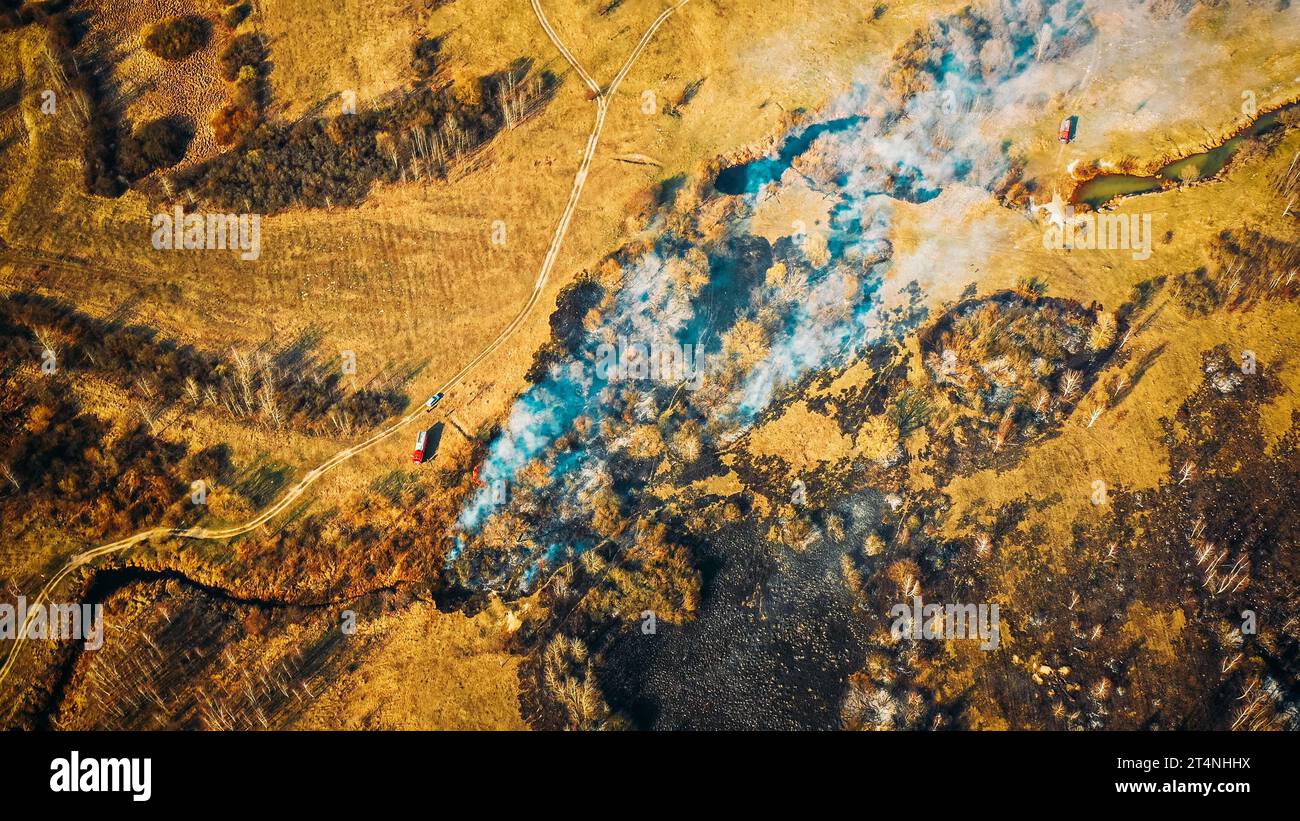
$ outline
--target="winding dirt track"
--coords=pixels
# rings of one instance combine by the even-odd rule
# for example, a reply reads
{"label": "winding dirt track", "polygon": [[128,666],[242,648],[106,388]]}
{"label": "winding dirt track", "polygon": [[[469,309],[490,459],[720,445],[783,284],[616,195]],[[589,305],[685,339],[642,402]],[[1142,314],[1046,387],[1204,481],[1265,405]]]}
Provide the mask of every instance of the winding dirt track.
{"label": "winding dirt track", "polygon": [[[540,300],[581,197],[606,119],[609,101],[657,31],[670,16],[689,0],[683,0],[663,11],[646,30],[608,87],[603,91],[563,43],[547,19],[538,0],[530,0],[533,9],[547,36],[595,97],[597,115],[587,141],[582,160],[574,177],[569,197],[543,260],[533,289],[527,301],[496,338],[434,392],[447,393],[489,357],[516,332]],[[288,508],[329,470],[377,444],[425,414],[424,405],[358,443],[340,451],[310,471],[277,501],[246,522],[226,528],[153,528],[116,541],[87,549],[73,556],[45,585],[28,607],[31,612],[0,670],[0,686],[4,683],[15,663],[36,610],[47,601],[60,583],[77,569],[102,556],[123,551],[149,539],[162,537],[207,540],[227,539],[250,532]]]}

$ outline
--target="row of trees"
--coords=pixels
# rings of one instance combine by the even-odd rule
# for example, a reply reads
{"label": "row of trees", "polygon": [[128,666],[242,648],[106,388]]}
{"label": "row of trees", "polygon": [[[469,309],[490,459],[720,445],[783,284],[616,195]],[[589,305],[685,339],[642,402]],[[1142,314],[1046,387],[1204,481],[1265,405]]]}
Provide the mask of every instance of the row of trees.
{"label": "row of trees", "polygon": [[1300,246],[1251,229],[1222,232],[1210,248],[1210,265],[1182,273],[1175,278],[1174,296],[1185,310],[1194,315],[1206,315],[1221,307],[1238,311],[1266,299],[1293,299],[1300,294]]}
{"label": "row of trees", "polygon": [[222,145],[234,145],[246,139],[262,121],[270,98],[266,80],[269,52],[261,35],[254,32],[245,32],[234,37],[220,56],[221,73],[224,79],[233,84],[231,100],[220,108],[213,116],[211,120],[217,142]]}
{"label": "row of trees", "polygon": [[13,362],[39,361],[46,349],[53,354],[58,371],[93,374],[131,391],[140,406],[142,418],[151,424],[164,410],[178,403],[250,421],[257,421],[277,429],[292,428],[309,433],[334,434],[350,432],[353,427],[370,427],[404,408],[409,400],[400,390],[401,375],[357,389],[348,389],[339,361],[318,356],[308,339],[275,351],[241,352],[233,349],[227,356],[205,351],[164,338],[148,327],[128,324],[118,318],[101,319],[88,316],[59,301],[30,293],[15,293],[0,304],[0,318],[9,330],[2,345]]}
{"label": "row of trees", "polygon": [[[236,101],[219,112],[214,122],[221,141],[240,142],[240,148],[219,157],[180,180],[182,184],[215,207],[272,213],[294,207],[352,206],[362,201],[374,183],[444,177],[453,165],[474,153],[504,128],[511,127],[541,107],[553,94],[559,80],[549,72],[532,73],[528,61],[521,61],[506,71],[483,78],[473,94],[427,78],[394,103],[328,119],[313,115],[292,124],[258,124],[263,96],[260,85],[265,50],[255,34],[239,36],[222,58],[226,78],[237,82]],[[416,47],[416,72],[429,78],[436,75],[436,50],[425,43]]]}
{"label": "row of trees", "polygon": [[110,421],[79,407],[68,377],[60,375],[33,379],[12,369],[4,377],[4,396],[0,409],[0,518],[7,532],[17,537],[31,526],[54,523],[87,537],[129,532],[160,521],[177,522],[197,516],[189,501],[185,446],[155,437],[142,422],[118,428]]}

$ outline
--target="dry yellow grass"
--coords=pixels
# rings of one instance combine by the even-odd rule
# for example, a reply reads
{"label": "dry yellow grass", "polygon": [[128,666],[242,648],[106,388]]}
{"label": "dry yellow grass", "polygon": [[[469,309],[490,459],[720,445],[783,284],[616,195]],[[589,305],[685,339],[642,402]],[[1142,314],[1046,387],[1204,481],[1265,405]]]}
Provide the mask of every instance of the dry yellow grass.
{"label": "dry yellow grass", "polygon": [[774,245],[780,238],[803,235],[808,243],[820,242],[824,245],[830,229],[830,212],[835,203],[834,198],[810,188],[803,179],[791,174],[794,179],[789,185],[782,185],[779,195],[766,197],[756,205],[750,224],[751,233],[769,240]]}
{"label": "dry yellow grass", "polygon": [[354,670],[335,680],[295,724],[296,729],[345,729],[354,730],[435,729],[458,730],[487,729],[510,730],[527,729],[519,713],[517,673],[520,659],[500,649],[501,638],[508,632],[509,616],[500,606],[488,609],[471,619],[458,613],[444,614],[428,603],[418,603],[398,613],[360,624],[357,639],[368,647],[357,658]]}
{"label": "dry yellow grass", "polygon": [[810,410],[805,402],[796,402],[787,407],[780,416],[753,430],[748,442],[748,450],[756,456],[780,455],[796,473],[834,463],[859,453],[854,438],[841,433],[838,423],[833,419]]}
{"label": "dry yellow grass", "polygon": [[1182,609],[1176,609],[1169,613],[1156,612],[1140,603],[1134,603],[1129,609],[1127,622],[1123,631],[1133,642],[1142,644],[1149,657],[1158,664],[1169,664],[1176,659],[1179,635],[1187,621]]}
{"label": "dry yellow grass", "polygon": [[[427,36],[428,13],[423,0],[349,0],[326,4],[308,4],[295,0],[259,0],[258,10],[246,25],[264,35],[271,50],[273,67],[269,77],[276,116],[294,120],[315,106],[348,91],[354,92],[359,107],[404,85],[410,78],[411,48],[417,38]],[[337,98],[325,114],[337,114],[340,110]]]}

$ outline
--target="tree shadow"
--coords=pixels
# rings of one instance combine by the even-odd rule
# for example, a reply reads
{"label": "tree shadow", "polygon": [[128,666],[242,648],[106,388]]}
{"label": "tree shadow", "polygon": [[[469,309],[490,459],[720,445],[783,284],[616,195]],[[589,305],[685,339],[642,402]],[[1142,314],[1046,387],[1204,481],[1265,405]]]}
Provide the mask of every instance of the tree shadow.
{"label": "tree shadow", "polygon": [[293,468],[287,463],[270,458],[267,454],[263,453],[251,464],[237,471],[231,483],[235,490],[255,507],[260,509],[278,497],[293,475]]}

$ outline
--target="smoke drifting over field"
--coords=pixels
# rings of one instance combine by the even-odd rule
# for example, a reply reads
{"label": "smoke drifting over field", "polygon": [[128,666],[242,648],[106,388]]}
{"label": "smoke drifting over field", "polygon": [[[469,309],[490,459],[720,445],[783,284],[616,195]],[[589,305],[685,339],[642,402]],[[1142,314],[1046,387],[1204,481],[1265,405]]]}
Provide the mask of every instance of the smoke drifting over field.
{"label": "smoke drifting over field", "polygon": [[[1088,46],[1096,34],[1087,3],[1008,0],[939,21],[904,44],[884,78],[852,89],[830,107],[820,122],[799,127],[771,156],[723,171],[717,183],[726,196],[708,186],[687,225],[666,215],[653,248],[619,258],[622,285],[586,322],[587,334],[548,374],[518,398],[503,430],[491,443],[479,477],[489,485],[469,500],[458,522],[462,532],[450,557],[454,576],[470,587],[524,592],[547,566],[602,541],[636,538],[629,524],[648,512],[647,486],[675,475],[740,435],[786,391],[812,372],[845,365],[882,334],[903,334],[914,325],[883,314],[877,295],[886,273],[944,266],[943,259],[896,258],[890,239],[896,202],[926,203],[955,187],[954,203],[992,196],[1014,181],[1018,165],[1009,145],[986,135],[985,123],[1007,108],[1040,102],[1078,82],[1077,73],[1061,72],[1054,64]],[[596,347],[624,338],[639,344],[699,345],[704,379],[699,390],[641,380],[608,382],[597,370]],[[774,243],[750,232],[756,205],[797,181],[834,198],[830,224],[822,236],[805,236],[800,225]],[[502,479],[513,488],[507,504],[495,506],[490,484]],[[979,236],[961,244],[967,256],[985,252]]]}

